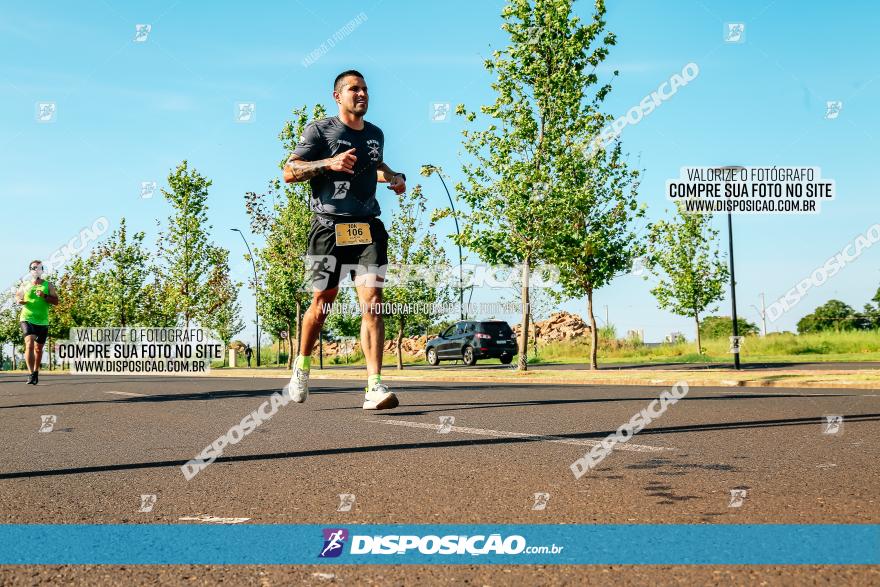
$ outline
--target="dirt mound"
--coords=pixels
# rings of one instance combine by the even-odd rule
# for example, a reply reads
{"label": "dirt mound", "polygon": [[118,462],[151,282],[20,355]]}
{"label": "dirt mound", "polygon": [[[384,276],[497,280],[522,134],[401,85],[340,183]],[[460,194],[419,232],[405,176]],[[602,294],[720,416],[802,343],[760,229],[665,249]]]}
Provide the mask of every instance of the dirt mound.
{"label": "dirt mound", "polygon": [[[590,326],[578,315],[563,311],[552,313],[548,319],[530,324],[530,335],[528,339],[532,340],[537,332],[537,340],[543,343],[568,340],[590,336]],[[518,324],[512,327],[518,338],[522,327]]]}
{"label": "dirt mound", "polygon": [[[361,346],[359,341],[337,342],[325,342],[323,346],[323,351],[325,356],[330,356],[351,354],[352,355],[360,352]],[[401,342],[403,354],[412,356],[416,356],[424,353],[426,342],[426,336],[414,336],[412,337],[404,337]],[[396,353],[396,339],[385,341],[384,352],[391,354]],[[317,344],[312,355],[317,356],[318,352]]]}

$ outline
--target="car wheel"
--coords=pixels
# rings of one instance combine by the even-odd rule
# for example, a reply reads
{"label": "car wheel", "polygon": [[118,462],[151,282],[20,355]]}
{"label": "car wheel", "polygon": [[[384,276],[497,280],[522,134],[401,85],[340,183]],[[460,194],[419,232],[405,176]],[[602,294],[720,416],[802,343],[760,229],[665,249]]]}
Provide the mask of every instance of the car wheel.
{"label": "car wheel", "polygon": [[472,366],[476,364],[476,360],[474,354],[473,348],[469,346],[466,346],[463,351],[463,363],[467,366]]}
{"label": "car wheel", "polygon": [[513,355],[502,355],[500,358],[500,362],[503,364],[511,364],[513,359]]}
{"label": "car wheel", "polygon": [[429,365],[433,366],[437,366],[439,364],[439,360],[435,348],[430,348],[432,349],[428,349],[426,358]]}

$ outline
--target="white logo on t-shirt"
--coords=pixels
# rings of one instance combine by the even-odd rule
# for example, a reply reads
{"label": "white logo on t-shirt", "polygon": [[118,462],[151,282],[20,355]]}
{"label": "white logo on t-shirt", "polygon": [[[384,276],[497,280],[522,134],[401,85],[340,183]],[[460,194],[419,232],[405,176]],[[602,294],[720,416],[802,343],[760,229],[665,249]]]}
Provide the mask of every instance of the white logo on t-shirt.
{"label": "white logo on t-shirt", "polygon": [[380,151],[380,145],[378,140],[372,139],[365,141],[369,150],[368,154],[371,160],[371,161],[375,162],[379,160],[380,156],[379,149]]}
{"label": "white logo on t-shirt", "polygon": [[345,198],[350,187],[350,181],[334,181],[335,190],[332,199],[341,199]]}

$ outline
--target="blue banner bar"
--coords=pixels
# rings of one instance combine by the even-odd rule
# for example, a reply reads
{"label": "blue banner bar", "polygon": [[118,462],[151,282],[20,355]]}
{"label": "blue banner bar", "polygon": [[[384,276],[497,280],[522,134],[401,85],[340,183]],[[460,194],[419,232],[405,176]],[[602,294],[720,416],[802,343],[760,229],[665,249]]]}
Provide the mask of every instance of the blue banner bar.
{"label": "blue banner bar", "polygon": [[41,525],[0,525],[0,564],[464,564],[828,564],[880,565],[880,525],[437,525],[224,525],[218,526],[171,524]]}

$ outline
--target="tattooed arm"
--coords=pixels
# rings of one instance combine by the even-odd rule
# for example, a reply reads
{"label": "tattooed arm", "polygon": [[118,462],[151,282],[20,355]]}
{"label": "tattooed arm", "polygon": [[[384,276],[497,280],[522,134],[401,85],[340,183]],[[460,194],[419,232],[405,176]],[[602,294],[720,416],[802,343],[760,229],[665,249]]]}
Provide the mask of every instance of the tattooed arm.
{"label": "tattooed arm", "polygon": [[316,161],[305,161],[296,155],[292,155],[285,166],[283,172],[284,179],[286,183],[292,183],[306,181],[318,175],[326,170],[345,172],[350,174],[354,173],[353,169],[358,157],[354,155],[355,149],[352,148],[333,157]]}

